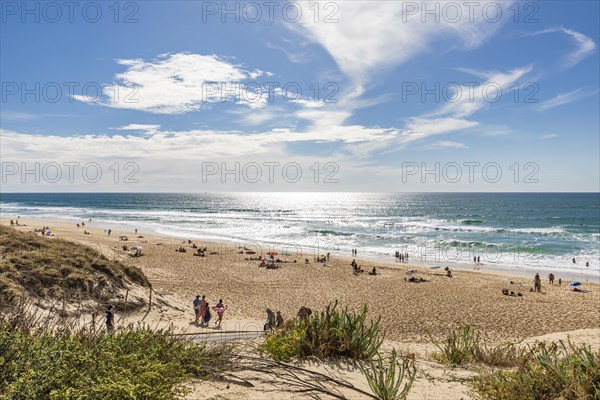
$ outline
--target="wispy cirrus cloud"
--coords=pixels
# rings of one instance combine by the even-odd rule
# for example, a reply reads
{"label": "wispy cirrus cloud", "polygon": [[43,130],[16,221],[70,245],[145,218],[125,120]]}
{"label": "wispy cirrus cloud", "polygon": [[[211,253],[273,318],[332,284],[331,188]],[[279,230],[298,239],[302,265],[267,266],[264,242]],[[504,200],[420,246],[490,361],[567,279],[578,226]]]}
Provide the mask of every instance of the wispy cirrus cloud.
{"label": "wispy cirrus cloud", "polygon": [[544,111],[550,109],[563,105],[575,102],[594,95],[600,91],[598,89],[592,90],[588,88],[584,87],[573,91],[565,93],[559,94],[552,98],[542,102],[538,104],[535,108],[540,111]]}
{"label": "wispy cirrus cloud", "polygon": [[550,28],[535,32],[529,35],[534,36],[545,34],[560,32],[570,36],[576,45],[576,49],[566,55],[562,63],[564,68],[570,68],[576,65],[584,59],[591,55],[595,52],[596,46],[595,42],[589,37],[579,32],[562,27],[557,27],[555,28]]}

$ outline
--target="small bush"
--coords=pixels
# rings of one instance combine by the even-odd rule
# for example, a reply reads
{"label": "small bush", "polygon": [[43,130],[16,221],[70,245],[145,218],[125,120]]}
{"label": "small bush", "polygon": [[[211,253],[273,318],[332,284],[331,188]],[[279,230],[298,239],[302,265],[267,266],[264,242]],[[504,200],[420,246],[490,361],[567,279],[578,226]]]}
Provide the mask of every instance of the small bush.
{"label": "small bush", "polygon": [[347,357],[355,360],[372,358],[376,354],[384,339],[384,335],[380,333],[379,324],[380,318],[373,321],[367,322],[367,309],[365,305],[360,313],[351,312],[346,309],[339,311],[336,303],[328,306],[324,312],[312,314],[303,321],[297,320],[293,323],[287,325],[266,339],[260,348],[276,359],[289,359],[295,357],[315,356],[320,358]]}
{"label": "small bush", "polygon": [[479,350],[480,346],[480,333],[474,330],[468,325],[459,325],[458,328],[451,330],[448,334],[444,342],[440,343],[436,341],[432,338],[431,340],[440,351],[432,355],[438,362],[454,365],[462,365],[474,361]]}
{"label": "small bush", "polygon": [[475,393],[483,399],[506,400],[531,399],[548,400],[554,399],[569,400],[587,400],[600,399],[600,351],[593,352],[589,346],[575,346],[571,343],[566,344],[561,341],[557,343],[546,344],[542,343],[529,347],[521,364],[514,370],[502,370],[492,369],[485,372],[474,380],[473,387]]}
{"label": "small bush", "polygon": [[19,317],[11,319],[0,317],[0,400],[38,399],[177,399],[184,395],[182,383],[193,377],[204,379],[218,375],[228,364],[228,348],[209,348],[189,342],[177,340],[166,331],[154,331],[144,328],[121,331],[108,335],[85,328],[71,333],[68,328],[49,329],[33,325],[26,321],[19,323]]}
{"label": "small bush", "polygon": [[439,351],[433,354],[433,358],[442,363],[453,365],[463,365],[471,363],[482,363],[490,366],[507,367],[516,366],[523,355],[521,351],[513,343],[494,347],[489,347],[482,337],[480,332],[473,329],[468,325],[459,325],[458,327],[450,331],[444,341],[439,342],[432,338],[430,338]]}
{"label": "small bush", "polygon": [[264,342],[261,344],[260,349],[269,354],[276,360],[281,361],[287,361],[294,357],[300,356],[300,346],[301,340],[305,332],[300,325],[294,324],[284,329],[278,330],[266,337]]}
{"label": "small bush", "polygon": [[[370,359],[369,368],[361,367],[361,368],[373,393],[381,400],[402,400],[406,398],[414,382],[416,374],[416,368],[414,364],[414,356],[403,358],[400,365],[396,352],[393,348],[389,361],[385,365],[382,356],[378,354],[376,363]],[[402,386],[405,377],[407,378],[407,382]]]}

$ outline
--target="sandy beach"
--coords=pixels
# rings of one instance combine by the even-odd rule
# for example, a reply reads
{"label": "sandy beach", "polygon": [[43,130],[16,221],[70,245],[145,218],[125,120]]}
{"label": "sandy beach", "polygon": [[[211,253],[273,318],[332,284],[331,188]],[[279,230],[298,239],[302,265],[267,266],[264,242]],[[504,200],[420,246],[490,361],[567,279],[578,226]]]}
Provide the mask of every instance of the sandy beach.
{"label": "sandy beach", "polygon": [[[367,271],[376,266],[380,275],[371,276],[367,274],[353,275],[350,265],[352,257],[333,256],[327,264],[314,261],[313,254],[300,254],[287,249],[293,255],[276,255],[286,262],[278,263],[280,268],[273,270],[258,267],[260,261],[246,259],[268,251],[248,244],[258,254],[240,254],[242,244],[193,241],[199,248],[207,247],[206,257],[193,256],[195,250],[185,238],[162,237],[139,232],[113,230],[110,236],[92,223],[78,229],[73,222],[20,219],[21,230],[30,231],[37,227],[49,226],[55,236],[86,244],[102,251],[106,255],[140,267],[151,281],[155,291],[180,301],[184,309],[198,293],[205,296],[212,305],[222,298],[227,305],[226,322],[240,321],[250,324],[247,330],[260,329],[267,307],[282,312],[284,318],[294,317],[302,304],[318,311],[337,300],[341,306],[357,310],[365,303],[373,316],[379,315],[388,340],[404,342],[428,342],[430,334],[439,338],[458,323],[469,324],[484,331],[491,341],[517,340],[558,332],[600,327],[600,285],[585,282],[588,293],[571,292],[567,287],[568,281],[563,280],[562,286],[549,284],[546,276],[542,276],[542,293],[530,293],[533,277],[490,273],[483,264],[479,271],[453,270],[453,278],[446,277],[443,270],[412,263],[385,262],[357,257],[357,263]],[[144,255],[138,258],[128,256],[129,252],[122,249],[122,245],[143,247]],[[428,282],[414,283],[404,281],[408,269],[417,269],[415,276],[424,278]],[[502,289],[521,293],[522,297],[502,295]],[[187,251],[183,253],[175,251],[183,246]],[[127,235],[128,241],[119,240],[121,235]]]}
{"label": "sandy beach", "polygon": [[[284,249],[274,249],[283,261],[278,269],[270,270],[258,267],[260,261],[244,259],[267,253],[268,249],[254,249],[259,254],[241,254],[244,244],[193,241],[199,248],[207,247],[206,257],[193,256],[195,250],[186,239],[113,229],[110,236],[104,227],[96,227],[94,222],[78,227],[71,221],[47,221],[20,218],[18,229],[29,232],[47,225],[54,235],[47,239],[61,238],[85,244],[126,263],[140,267],[152,283],[154,296],[152,309],[123,314],[124,304],[117,304],[116,327],[142,323],[157,327],[169,327],[178,333],[203,334],[262,331],[266,307],[281,311],[285,319],[294,317],[301,304],[318,311],[337,300],[342,307],[358,310],[366,303],[373,317],[379,315],[387,337],[382,347],[384,352],[394,348],[405,354],[415,354],[418,375],[407,400],[459,400],[472,398],[467,380],[476,374],[473,370],[449,367],[433,361],[430,354],[436,350],[429,337],[441,338],[458,323],[469,324],[481,330],[492,343],[523,340],[523,344],[544,341],[568,340],[600,349],[600,285],[586,282],[583,286],[589,293],[570,292],[564,279],[562,286],[548,284],[544,275],[542,293],[529,292],[533,277],[495,273],[482,265],[478,271],[454,269],[452,278],[446,277],[443,270],[412,263],[386,262],[356,257],[360,266],[366,270],[376,267],[379,275],[352,275],[351,257],[333,256],[327,263],[315,262],[312,254],[283,256]],[[189,382],[187,399],[277,400],[291,396],[283,382],[281,386],[246,375],[254,387],[220,382]],[[221,298],[228,307],[222,327],[218,328],[212,323],[206,328],[193,323],[192,301],[196,294],[205,295],[212,305]],[[334,361],[319,363],[302,361],[301,366],[312,371],[335,374],[361,390],[370,391],[361,370],[351,363]],[[130,257],[124,246],[143,246],[143,257]],[[418,270],[413,276],[426,279],[421,283],[406,282],[406,270]],[[503,288],[522,293],[522,297],[502,295]],[[354,393],[345,393],[352,399],[363,398]],[[311,397],[293,394],[297,400]],[[3,218],[0,222],[8,225],[9,219]],[[187,252],[176,252],[182,246]]]}

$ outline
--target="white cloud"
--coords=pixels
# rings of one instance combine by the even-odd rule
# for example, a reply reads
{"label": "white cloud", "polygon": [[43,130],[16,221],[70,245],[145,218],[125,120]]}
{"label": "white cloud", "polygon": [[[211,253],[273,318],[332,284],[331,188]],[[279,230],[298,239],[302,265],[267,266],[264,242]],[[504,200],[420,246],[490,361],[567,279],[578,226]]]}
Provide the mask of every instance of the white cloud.
{"label": "white cloud", "polygon": [[457,142],[451,141],[438,141],[433,143],[432,143],[423,147],[424,150],[429,150],[450,149],[464,149],[468,148],[465,144]]}
{"label": "white cloud", "polygon": [[205,55],[185,53],[164,54],[151,61],[136,59],[118,60],[127,70],[115,76],[115,83],[104,87],[102,99],[91,99],[80,95],[74,96],[77,100],[117,108],[133,109],[160,114],[178,114],[198,110],[213,103],[231,101],[257,109],[265,106],[267,93],[258,92],[244,81],[271,73],[258,70],[247,71],[216,55]]}
{"label": "white cloud", "polygon": [[553,139],[558,137],[558,135],[556,134],[545,134],[540,136],[539,139],[544,140],[548,140]]}
{"label": "white cloud", "polygon": [[549,33],[561,32],[571,37],[577,46],[575,50],[565,56],[563,64],[566,69],[574,66],[587,57],[594,53],[596,45],[592,39],[585,35],[576,31],[562,27],[551,28],[536,32],[533,33],[532,36]]}
{"label": "white cloud", "polygon": [[533,69],[532,65],[514,69],[507,72],[503,72],[495,71],[491,72],[483,71],[476,71],[468,69],[461,69],[464,71],[488,80],[477,86],[470,86],[462,85],[457,87],[447,104],[429,115],[435,116],[448,115],[461,118],[469,116],[482,109],[486,108],[486,106],[500,100],[502,96],[508,96],[508,92],[518,81],[522,77]]}
{"label": "white cloud", "polygon": [[[424,12],[420,7],[425,7],[423,2],[383,1],[351,1],[334,3],[339,10],[335,17],[339,22],[329,23],[324,22],[323,17],[315,21],[314,10],[324,8],[320,2],[309,1],[296,3],[303,8],[300,23],[288,25],[313,41],[323,46],[335,60],[340,69],[359,86],[373,80],[381,69],[404,63],[417,55],[430,50],[436,40],[444,41],[452,47],[459,43],[459,47],[470,49],[480,45],[502,25],[502,21],[495,23],[486,22],[481,12],[473,13],[474,17],[471,21],[468,7],[460,2],[454,4],[459,5],[462,18],[454,22],[440,9],[438,22],[431,16],[423,22]],[[410,9],[414,4],[420,9],[415,12]],[[441,2],[437,2],[433,5],[440,6]],[[480,2],[479,7],[486,6]]]}
{"label": "white cloud", "polygon": [[536,106],[536,109],[543,111],[559,106],[571,103],[591,96],[598,93],[598,89],[594,90],[588,90],[585,88],[581,88],[576,90],[566,93],[559,94],[551,99],[544,101],[540,103]]}
{"label": "white cloud", "polygon": [[155,131],[159,129],[160,125],[135,124],[134,124],[128,124],[128,125],[117,127],[113,129],[120,130],[126,130],[151,131]]}

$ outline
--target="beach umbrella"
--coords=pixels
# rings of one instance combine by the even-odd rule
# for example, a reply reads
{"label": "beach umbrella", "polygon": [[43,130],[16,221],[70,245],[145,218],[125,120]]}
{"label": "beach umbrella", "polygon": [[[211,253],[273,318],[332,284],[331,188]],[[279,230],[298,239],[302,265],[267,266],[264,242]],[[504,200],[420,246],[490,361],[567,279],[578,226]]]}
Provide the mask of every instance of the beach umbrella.
{"label": "beach umbrella", "polygon": [[573,282],[571,282],[568,286],[574,287],[576,286],[580,286],[581,284],[581,282],[575,281]]}
{"label": "beach umbrella", "polygon": [[246,254],[252,254],[250,255],[255,254],[257,253],[254,251],[246,251]]}
{"label": "beach umbrella", "polygon": [[416,273],[418,271],[415,269],[412,269],[408,270],[404,273],[407,275],[412,275]]}
{"label": "beach umbrella", "polygon": [[272,255],[270,256],[278,255],[278,253],[273,251],[269,252],[267,252],[267,255]]}

